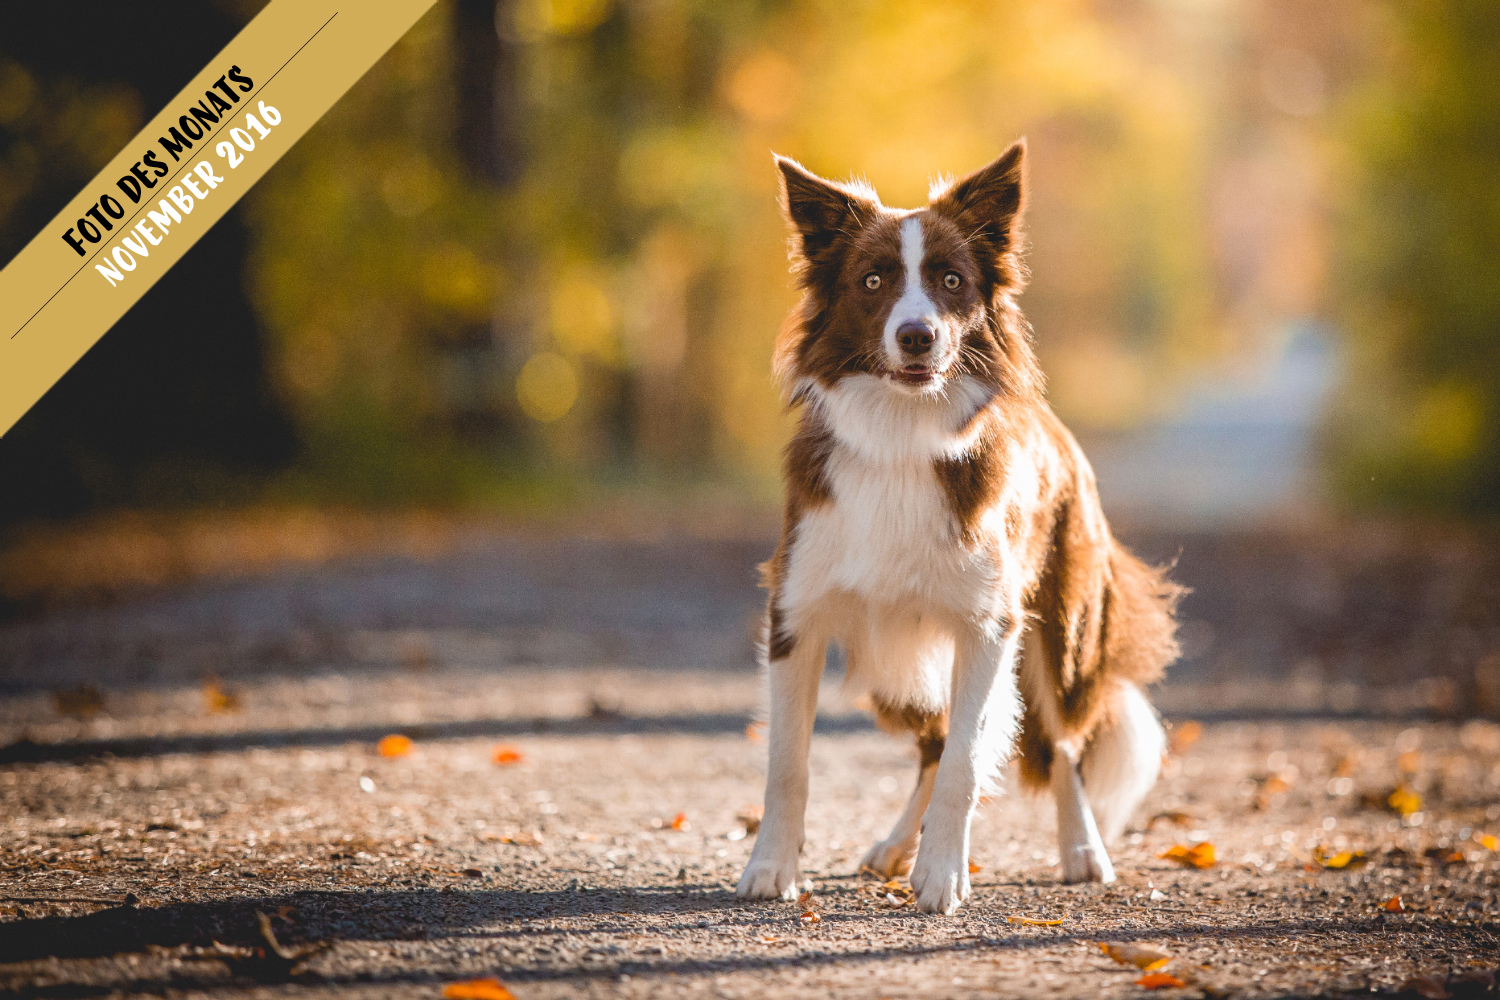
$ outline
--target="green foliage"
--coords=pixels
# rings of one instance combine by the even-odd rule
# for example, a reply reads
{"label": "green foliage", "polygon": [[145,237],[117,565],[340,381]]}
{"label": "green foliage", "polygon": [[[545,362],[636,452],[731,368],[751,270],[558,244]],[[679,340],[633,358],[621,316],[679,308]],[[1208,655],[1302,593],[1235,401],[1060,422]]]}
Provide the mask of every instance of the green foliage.
{"label": "green foliage", "polygon": [[1341,477],[1349,496],[1362,503],[1459,514],[1500,515],[1500,182],[1500,6],[1488,0],[1432,0],[1418,4],[1390,2],[1381,9],[1382,43],[1374,48],[1381,73],[1357,95],[1350,126],[1353,178],[1344,217],[1342,306],[1356,370],[1334,435]]}

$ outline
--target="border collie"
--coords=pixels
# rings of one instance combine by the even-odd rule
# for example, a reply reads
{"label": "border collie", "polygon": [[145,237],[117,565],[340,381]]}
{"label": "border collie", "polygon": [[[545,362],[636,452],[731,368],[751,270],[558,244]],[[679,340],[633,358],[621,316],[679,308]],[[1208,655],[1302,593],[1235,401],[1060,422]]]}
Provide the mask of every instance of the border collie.
{"label": "border collie", "polygon": [[1051,790],[1056,802],[1062,878],[1067,882],[1114,880],[1106,847],[1156,780],[1164,748],[1163,729],[1142,691],[1177,655],[1173,611],[1181,590],[1114,540],[1103,514],[1092,469],[1074,438],[1048,407],[1028,325],[1015,302],[1025,280],[1021,231],[1024,140],[969,177],[932,186],[927,207],[910,211],[886,208],[866,184],[833,184],[778,156],[794,271],[804,295],[776,341],[774,368],[800,424],[786,451],[784,519],[779,545],[762,572],[769,595],[765,653],[770,692],[768,781],[763,822],[737,894],[748,899],[794,898],[808,792],[808,751],[827,645],[843,646],[850,691],[868,699],[882,728],[914,735],[921,763],[914,793],[887,838],[872,848],[863,864],[885,878],[909,873],[917,904],[925,911],[950,914],[968,897],[970,823],[980,795],[1015,750],[1022,785]]}

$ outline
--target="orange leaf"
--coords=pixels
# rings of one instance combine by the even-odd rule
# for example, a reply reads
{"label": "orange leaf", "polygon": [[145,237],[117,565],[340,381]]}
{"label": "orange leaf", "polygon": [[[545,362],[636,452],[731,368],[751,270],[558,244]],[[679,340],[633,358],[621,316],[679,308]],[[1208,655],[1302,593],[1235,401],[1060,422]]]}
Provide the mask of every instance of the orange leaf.
{"label": "orange leaf", "polygon": [[1159,972],[1147,973],[1136,981],[1136,984],[1147,989],[1154,989],[1187,986],[1184,981],[1171,974]]}
{"label": "orange leaf", "polygon": [[1314,860],[1320,866],[1327,869],[1341,869],[1360,866],[1366,863],[1367,859],[1363,851],[1343,851],[1330,856],[1325,856],[1320,848],[1314,852]]}
{"label": "orange leaf", "polygon": [[209,712],[216,714],[238,712],[241,706],[239,695],[235,692],[226,690],[215,681],[209,681],[203,686],[203,691]]}
{"label": "orange leaf", "polygon": [[443,991],[443,997],[449,1000],[515,1000],[514,995],[498,980],[492,977],[487,977],[449,984]]}
{"label": "orange leaf", "polygon": [[671,823],[671,828],[676,831],[686,831],[691,828],[685,812],[678,812]]}
{"label": "orange leaf", "polygon": [[512,765],[522,763],[525,757],[520,750],[507,745],[496,745],[492,753],[492,762],[497,765]]}
{"label": "orange leaf", "polygon": [[1380,908],[1388,912],[1405,912],[1404,903],[1399,895],[1388,899],[1380,905]]}
{"label": "orange leaf", "polygon": [[976,874],[984,870],[984,866],[975,862],[970,861],[968,865],[968,870],[970,874]]}
{"label": "orange leaf", "polygon": [[1478,843],[1486,849],[1493,852],[1500,851],[1500,839],[1491,834],[1483,833],[1476,833],[1473,838]]}
{"label": "orange leaf", "polygon": [[1161,967],[1171,960],[1171,955],[1159,949],[1127,944],[1100,944],[1101,950],[1117,963],[1124,965],[1133,965],[1144,971],[1150,971]]}
{"label": "orange leaf", "polygon": [[413,750],[413,741],[404,735],[394,734],[385,737],[378,742],[377,749],[381,756],[390,758],[407,756]]}
{"label": "orange leaf", "polygon": [[1212,842],[1204,841],[1191,846],[1183,845],[1175,845],[1159,855],[1158,858],[1173,860],[1187,867],[1202,869],[1212,867],[1215,863],[1215,850]]}
{"label": "orange leaf", "polygon": [[1009,923],[1014,924],[1034,926],[1058,926],[1064,923],[1064,918],[1049,920],[1038,919],[1009,915],[1006,918]]}
{"label": "orange leaf", "polygon": [[1422,806],[1422,799],[1420,795],[1406,786],[1400,786],[1390,793],[1387,799],[1387,803],[1390,808],[1404,817],[1421,810]]}
{"label": "orange leaf", "polygon": [[1174,728],[1170,737],[1170,752],[1175,755],[1180,755],[1197,742],[1201,737],[1203,730],[1201,723],[1189,720]]}

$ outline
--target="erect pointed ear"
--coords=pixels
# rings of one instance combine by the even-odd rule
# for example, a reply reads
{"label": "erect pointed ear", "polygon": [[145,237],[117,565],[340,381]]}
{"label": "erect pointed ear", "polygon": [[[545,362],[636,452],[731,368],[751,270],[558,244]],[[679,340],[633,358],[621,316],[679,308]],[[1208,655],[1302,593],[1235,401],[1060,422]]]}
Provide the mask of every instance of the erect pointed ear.
{"label": "erect pointed ear", "polygon": [[839,237],[856,229],[880,207],[872,193],[862,192],[821,178],[805,169],[794,160],[777,155],[775,161],[781,176],[781,202],[788,221],[796,236],[796,252],[811,265],[817,263]]}
{"label": "erect pointed ear", "polygon": [[1023,174],[1026,146],[1024,138],[1017,141],[992,163],[934,192],[931,207],[955,220],[965,237],[986,247],[999,262],[1002,280],[1018,286],[1023,278],[1019,257],[1021,241],[1020,225],[1025,199]]}

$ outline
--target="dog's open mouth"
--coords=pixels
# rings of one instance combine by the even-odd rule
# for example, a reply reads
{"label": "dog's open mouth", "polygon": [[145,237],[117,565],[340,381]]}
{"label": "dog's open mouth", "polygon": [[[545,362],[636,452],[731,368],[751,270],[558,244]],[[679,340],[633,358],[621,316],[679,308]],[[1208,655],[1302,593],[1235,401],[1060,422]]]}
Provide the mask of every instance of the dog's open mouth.
{"label": "dog's open mouth", "polygon": [[903,368],[889,373],[892,379],[905,385],[918,386],[926,386],[937,380],[937,373],[925,365],[908,365]]}

